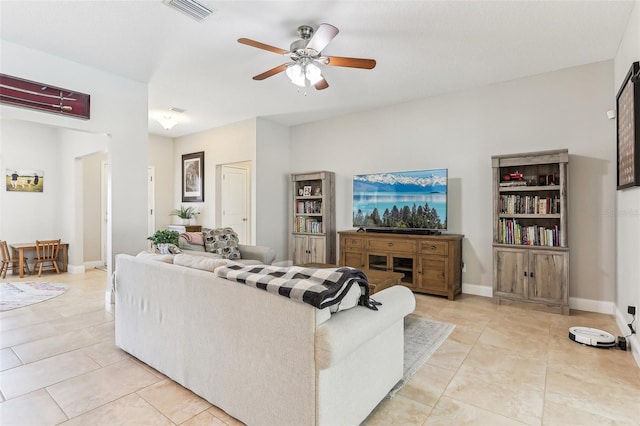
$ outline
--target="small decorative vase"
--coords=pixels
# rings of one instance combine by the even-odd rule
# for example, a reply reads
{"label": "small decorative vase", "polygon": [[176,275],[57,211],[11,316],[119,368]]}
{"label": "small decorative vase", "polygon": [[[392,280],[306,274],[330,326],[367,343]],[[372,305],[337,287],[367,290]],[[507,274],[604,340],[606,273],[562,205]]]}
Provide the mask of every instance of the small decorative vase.
{"label": "small decorative vase", "polygon": [[189,223],[189,219],[185,218],[179,218],[179,224],[182,225],[188,225]]}

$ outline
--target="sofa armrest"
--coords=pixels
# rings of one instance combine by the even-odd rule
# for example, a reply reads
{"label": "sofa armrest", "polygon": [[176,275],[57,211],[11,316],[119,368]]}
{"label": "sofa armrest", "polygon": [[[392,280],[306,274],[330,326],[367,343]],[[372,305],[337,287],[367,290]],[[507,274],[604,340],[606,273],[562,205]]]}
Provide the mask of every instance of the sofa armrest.
{"label": "sofa armrest", "polygon": [[382,303],[377,312],[363,306],[359,306],[333,314],[331,318],[316,329],[315,341],[316,349],[316,363],[318,370],[326,369],[337,363],[355,350],[364,343],[372,339],[384,330],[399,321],[403,321],[405,316],[413,312],[416,304],[414,294],[406,287],[398,285],[380,291],[374,295],[375,300]]}
{"label": "sofa armrest", "polygon": [[258,261],[263,264],[267,265],[271,265],[274,260],[276,256],[274,248],[264,246],[244,245],[240,244],[238,246],[241,255],[241,259],[249,259]]}

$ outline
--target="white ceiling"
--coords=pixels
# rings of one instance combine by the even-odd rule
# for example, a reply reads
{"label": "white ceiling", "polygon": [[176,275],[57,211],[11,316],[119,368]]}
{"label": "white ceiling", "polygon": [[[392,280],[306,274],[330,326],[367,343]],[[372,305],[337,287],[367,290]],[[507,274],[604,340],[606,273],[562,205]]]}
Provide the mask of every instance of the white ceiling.
{"label": "white ceiling", "polygon": [[[58,1],[16,1],[0,0],[0,34],[3,39],[149,84],[150,132],[175,137],[254,117],[263,117],[285,125],[293,125],[343,114],[556,70],[614,58],[633,6],[633,1],[411,1],[403,0],[371,1],[200,1],[217,12],[200,23],[163,4],[162,0]],[[325,55],[370,58],[378,61],[374,70],[326,67],[322,71],[330,86],[324,91],[299,91],[282,73],[262,81],[254,81],[251,77],[287,61],[287,57],[237,43],[237,38],[244,37],[285,49],[297,38],[297,26],[305,24],[315,27],[324,22],[337,26],[341,31],[324,51]],[[186,110],[172,131],[165,131],[152,117],[167,111],[172,105]]]}

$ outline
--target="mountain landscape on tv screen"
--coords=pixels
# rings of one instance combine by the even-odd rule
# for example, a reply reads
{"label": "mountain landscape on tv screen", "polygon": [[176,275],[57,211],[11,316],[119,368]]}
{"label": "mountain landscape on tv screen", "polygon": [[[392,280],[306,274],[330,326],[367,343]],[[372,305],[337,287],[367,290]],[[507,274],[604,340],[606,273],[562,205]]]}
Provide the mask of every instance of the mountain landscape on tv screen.
{"label": "mountain landscape on tv screen", "polygon": [[353,185],[353,226],[404,228],[446,229],[447,210],[447,169],[438,170],[411,172],[385,173],[354,176]]}

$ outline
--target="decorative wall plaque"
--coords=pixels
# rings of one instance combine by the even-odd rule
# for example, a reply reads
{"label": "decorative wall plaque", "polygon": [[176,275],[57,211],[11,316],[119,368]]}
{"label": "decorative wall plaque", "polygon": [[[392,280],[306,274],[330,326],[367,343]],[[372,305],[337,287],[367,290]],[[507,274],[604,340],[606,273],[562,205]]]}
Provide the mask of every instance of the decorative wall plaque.
{"label": "decorative wall plaque", "polygon": [[634,186],[640,186],[640,66],[639,62],[634,62],[626,76],[616,97],[617,121],[617,189],[622,189]]}
{"label": "decorative wall plaque", "polygon": [[0,74],[0,102],[9,105],[49,112],[84,119],[90,119],[90,95],[85,94],[70,90],[56,87],[11,76],[4,74]]}

